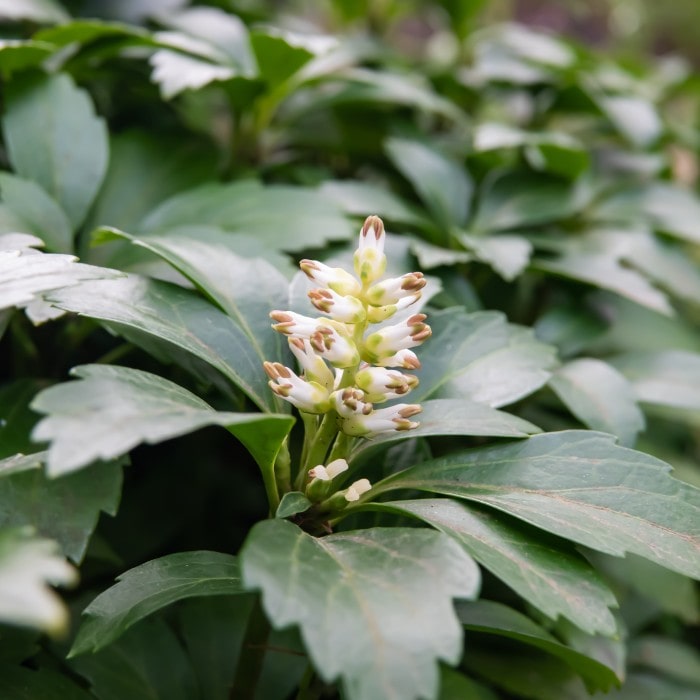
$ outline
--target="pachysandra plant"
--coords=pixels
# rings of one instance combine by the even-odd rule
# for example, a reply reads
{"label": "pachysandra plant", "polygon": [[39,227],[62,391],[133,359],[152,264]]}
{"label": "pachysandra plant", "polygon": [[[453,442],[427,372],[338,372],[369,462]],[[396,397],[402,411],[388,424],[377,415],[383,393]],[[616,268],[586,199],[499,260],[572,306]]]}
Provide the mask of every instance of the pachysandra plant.
{"label": "pachysandra plant", "polygon": [[[318,261],[305,259],[299,265],[309,279],[322,286],[307,292],[312,304],[323,316],[313,318],[289,311],[274,310],[270,313],[276,331],[287,337],[290,349],[298,362],[300,374],[280,363],[264,362],[264,369],[270,378],[269,386],[275,394],[295,406],[302,414],[305,433],[301,459],[294,481],[296,489],[303,492],[314,505],[314,511],[328,518],[370,490],[368,478],[360,478],[340,491],[338,477],[346,471],[353,438],[369,438],[388,431],[408,431],[420,425],[411,419],[422,410],[419,404],[397,403],[380,409],[374,406],[406,396],[418,383],[418,377],[402,371],[419,369],[420,361],[412,350],[430,337],[431,331],[422,313],[413,314],[392,325],[385,325],[397,312],[408,309],[420,299],[425,280],[420,271],[382,280],[386,269],[384,224],[378,216],[369,216],[362,227],[354,257],[355,275],[341,268],[332,268]],[[290,484],[283,474],[282,485],[289,492]]]}

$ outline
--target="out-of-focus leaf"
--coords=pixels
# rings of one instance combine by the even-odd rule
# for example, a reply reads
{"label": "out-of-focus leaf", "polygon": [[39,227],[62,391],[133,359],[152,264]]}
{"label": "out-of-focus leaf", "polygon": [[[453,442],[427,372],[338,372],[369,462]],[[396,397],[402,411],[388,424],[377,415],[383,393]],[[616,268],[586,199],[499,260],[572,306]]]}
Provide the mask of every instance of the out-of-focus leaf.
{"label": "out-of-focus leaf", "polygon": [[348,240],[354,233],[354,227],[342,214],[339,208],[320,192],[309,188],[280,185],[265,186],[255,181],[243,181],[225,185],[213,184],[203,186],[172,197],[148,215],[141,223],[138,230],[151,233],[190,224],[195,225],[209,224],[229,230],[255,235],[261,242],[274,249],[294,252],[313,247],[320,247],[331,241]]}
{"label": "out-of-focus leaf", "polygon": [[87,654],[70,660],[71,668],[90,682],[90,691],[99,700],[152,700],[156,699],[181,700],[198,700],[197,683],[192,664],[175,633],[161,619],[143,621],[110,646],[93,654]]}
{"label": "out-of-focus leaf", "polygon": [[601,110],[608,118],[622,135],[626,137],[633,145],[641,148],[648,147],[658,140],[663,131],[663,124],[659,115],[652,103],[647,100],[637,96],[627,95],[615,95],[611,96],[598,96],[594,98]]}
{"label": "out-of-focus leaf", "polygon": [[693,411],[700,411],[700,354],[673,350],[663,352],[640,352],[630,353],[612,358],[611,363],[632,383],[638,400],[644,403],[666,406]]}
{"label": "out-of-focus leaf", "polygon": [[700,490],[672,478],[669,474],[670,467],[654,457],[615,445],[611,436],[591,431],[564,431],[537,435],[518,442],[460,452],[427,462],[388,477],[374,486],[368,498],[396,489],[416,489],[453,496],[488,505],[557,535],[603,552],[620,556],[627,552],[632,552],[681,573],[700,579]]}
{"label": "out-of-focus leaf", "polygon": [[0,696],[9,700],[60,700],[94,700],[94,696],[84,690],[66,675],[44,668],[33,670],[17,665],[1,665],[0,670]]}
{"label": "out-of-focus leaf", "polygon": [[440,694],[438,700],[497,700],[496,695],[492,693],[489,689],[481,685],[457,671],[446,666],[442,666],[441,671]]}
{"label": "out-of-focus leaf", "polygon": [[452,597],[473,598],[479,586],[478,568],[457,544],[443,534],[427,530],[399,528],[362,530],[313,538],[286,520],[268,520],[254,526],[240,556],[245,587],[262,590],[264,607],[275,627],[298,624],[313,662],[320,676],[329,682],[340,677],[349,700],[372,700],[378,697],[410,700],[438,695],[438,658],[454,664],[461,654],[461,636],[451,603]]}
{"label": "out-of-focus leaf", "polygon": [[472,255],[462,250],[454,250],[427,243],[421,240],[413,240],[411,243],[411,251],[417,258],[420,268],[424,270],[442,266],[450,266],[468,262],[473,259]]}
{"label": "out-of-focus leaf", "polygon": [[65,555],[78,564],[85,554],[89,539],[97,523],[101,511],[115,515],[121,497],[122,479],[122,467],[116,463],[98,464],[81,472],[54,479],[49,479],[39,467],[38,456],[30,455],[22,460],[20,470],[17,463],[3,461],[7,473],[0,470],[0,526],[12,527],[30,525],[41,535],[59,542]]}
{"label": "out-of-focus leaf", "polygon": [[552,537],[545,537],[533,528],[474,504],[461,503],[451,499],[426,499],[364,504],[363,509],[387,511],[418,518],[456,539],[474,559],[509,586],[531,604],[554,621],[560,615],[590,633],[612,634],[617,627],[609,608],[617,604],[614,596],[584,559]]}
{"label": "out-of-focus leaf", "polygon": [[72,234],[72,227],[60,205],[38,185],[34,182],[3,172],[0,175],[0,198],[11,211],[28,224],[24,232],[34,234],[41,238],[46,244],[49,251],[56,252],[69,253],[73,251]]}
{"label": "out-of-focus leaf", "polygon": [[644,667],[669,677],[679,682],[694,686],[700,691],[700,655],[696,648],[689,646],[671,638],[653,635],[646,635],[631,641],[629,655],[629,666],[634,667]]}
{"label": "out-of-focus leaf", "polygon": [[511,229],[538,225],[567,218],[576,213],[581,206],[580,197],[572,184],[542,175],[515,173],[508,173],[486,183],[477,201],[477,209],[471,228],[477,231],[505,231]]}
{"label": "out-of-focus leaf", "polygon": [[13,21],[22,20],[44,23],[65,22],[71,18],[60,3],[53,0],[0,0],[0,19]]}
{"label": "out-of-focus leaf", "polygon": [[637,435],[645,426],[644,416],[637,404],[634,389],[624,376],[607,363],[597,359],[581,358],[568,363],[556,370],[550,381],[549,385],[574,415],[589,428],[611,433],[617,436],[624,446],[633,446]]}
{"label": "out-of-focus leaf", "polygon": [[499,407],[513,402],[534,391],[547,381],[555,361],[555,352],[553,348],[536,340],[529,329],[508,324],[502,314],[494,312],[480,312],[466,314],[455,308],[431,314],[429,321],[434,334],[420,350],[423,366],[419,373],[420,383],[410,396],[418,402],[430,397],[461,397],[493,407]]}
{"label": "out-of-focus leaf", "polygon": [[293,491],[284,494],[275,514],[275,517],[284,519],[296,514],[304,512],[309,509],[312,505],[311,501],[302,493],[297,491]]}
{"label": "out-of-focus leaf", "polygon": [[247,447],[265,474],[270,472],[279,449],[294,421],[290,415],[218,412],[192,393],[168,380],[143,371],[111,365],[83,365],[70,372],[82,380],[55,385],[41,392],[34,400],[31,408],[46,415],[35,428],[33,435],[34,440],[50,442],[47,463],[48,474],[56,476],[79,469],[98,459],[109,459],[123,455],[142,442],[153,444],[188,433],[208,425],[219,425],[226,428]]}
{"label": "out-of-focus leaf", "polygon": [[532,251],[532,244],[522,236],[502,234],[496,236],[480,237],[464,234],[459,234],[459,241],[479,260],[489,265],[506,281],[513,281],[527,267]]}
{"label": "out-of-focus leaf", "polygon": [[464,224],[468,215],[473,187],[472,181],[463,165],[441,153],[434,147],[420,141],[394,137],[386,140],[385,149],[393,164],[412,185],[435,217],[445,226]]}
{"label": "out-of-focus leaf", "polygon": [[683,685],[651,673],[635,672],[629,674],[625,683],[620,690],[612,691],[609,695],[610,700],[639,700],[643,698],[651,700],[696,700],[698,696],[698,688]]}
{"label": "out-of-focus leaf", "polygon": [[562,660],[582,677],[590,690],[601,690],[606,691],[621,684],[622,679],[617,676],[614,669],[563,644],[541,627],[524,615],[502,604],[485,600],[470,602],[460,602],[457,606],[458,615],[463,625],[469,630],[507,637],[543,650]]}
{"label": "out-of-focus leaf", "polygon": [[0,72],[7,76],[14,71],[31,67],[41,63],[45,59],[56,49],[49,42],[33,40],[29,41],[5,39],[0,41]]}
{"label": "out-of-focus leaf", "polygon": [[[0,620],[10,624],[34,627],[55,634],[63,631],[68,621],[67,612],[58,596],[51,590],[50,585],[66,585],[74,583],[77,578],[75,570],[63,558],[55,542],[34,536],[31,528],[0,528]],[[7,681],[4,673],[0,673],[0,691]]]}
{"label": "out-of-focus leaf", "polygon": [[118,576],[116,584],[102,593],[83,611],[84,618],[69,654],[75,656],[90,651],[98,651],[113,642],[137,622],[178,600],[191,597],[222,595],[237,595],[243,592],[237,558],[227,554],[205,551],[176,553],[147,562]]}
{"label": "out-of-focus leaf", "polygon": [[604,334],[606,327],[604,320],[589,309],[571,305],[561,305],[551,309],[538,319],[534,326],[536,337],[546,343],[557,346],[561,357],[566,358],[578,354],[586,349]]}
{"label": "out-of-focus leaf", "polygon": [[[0,460],[18,453],[33,452],[36,448],[31,443],[29,437],[31,430],[37,419],[37,415],[29,409],[29,405],[34,395],[46,385],[43,381],[30,379],[17,379],[0,386]],[[0,461],[0,475],[5,473],[2,461]]]}
{"label": "out-of-focus leaf", "polygon": [[[260,367],[256,352],[247,336],[231,318],[193,292],[165,283],[130,275],[119,279],[80,284],[74,287],[60,290],[47,295],[48,300],[59,308],[106,322],[109,327],[137,343],[141,342],[141,334],[158,342],[158,350],[170,358],[169,347],[174,347],[192,354],[217,369],[244,392],[263,410],[270,411],[275,410],[275,403]],[[154,351],[150,345],[147,351]]]}
{"label": "out-of-focus leaf", "polygon": [[62,206],[75,229],[82,223],[104,177],[109,156],[107,132],[104,121],[95,114],[94,107],[87,92],[77,87],[67,74],[59,74],[11,81],[6,90],[6,110],[3,120],[3,132],[11,161],[18,175],[38,183]]}

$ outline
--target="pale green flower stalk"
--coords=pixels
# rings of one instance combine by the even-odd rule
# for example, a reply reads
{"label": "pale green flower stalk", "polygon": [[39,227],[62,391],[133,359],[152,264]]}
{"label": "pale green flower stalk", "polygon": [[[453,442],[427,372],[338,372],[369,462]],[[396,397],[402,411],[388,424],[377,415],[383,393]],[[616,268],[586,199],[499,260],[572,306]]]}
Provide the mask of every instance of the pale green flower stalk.
{"label": "pale green flower stalk", "polygon": [[412,430],[420,424],[410,419],[421,411],[420,405],[403,403],[375,409],[376,404],[406,396],[418,383],[418,377],[400,370],[419,369],[420,363],[412,349],[430,337],[431,331],[422,313],[416,313],[400,323],[373,328],[419,300],[426,282],[421,272],[382,280],[386,267],[384,224],[377,216],[369,216],[363,225],[354,257],[354,274],[340,268],[333,268],[314,260],[302,260],[300,266],[303,272],[320,286],[308,294],[313,305],[323,315],[315,318],[288,311],[271,311],[275,330],[287,336],[290,348],[300,366],[298,372],[279,363],[264,362],[272,392],[296,407],[304,419],[305,440],[295,486],[324,512],[337,512],[370,490],[371,483],[364,477],[339,490],[337,484],[339,476],[348,470],[347,460],[354,439],[372,437],[383,432]]}

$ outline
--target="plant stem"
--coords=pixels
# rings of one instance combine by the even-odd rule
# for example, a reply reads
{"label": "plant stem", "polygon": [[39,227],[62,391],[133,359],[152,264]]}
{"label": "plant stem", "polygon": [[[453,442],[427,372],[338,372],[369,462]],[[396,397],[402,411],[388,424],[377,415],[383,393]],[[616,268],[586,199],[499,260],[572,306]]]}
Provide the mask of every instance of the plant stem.
{"label": "plant stem", "polygon": [[332,410],[325,414],[317,431],[310,445],[307,457],[297,477],[296,486],[301,490],[303,490],[306,475],[310,469],[319,464],[325,463],[325,458],[331,445],[337,434],[338,430],[336,422],[336,412]]}
{"label": "plant stem", "polygon": [[318,696],[311,691],[311,686],[315,673],[311,664],[309,664],[301,680],[296,698],[296,700],[314,700]]}
{"label": "plant stem", "polygon": [[262,608],[260,595],[258,596],[252,608],[242,645],[234,680],[229,693],[229,700],[254,700],[254,698],[262,667],[266,650],[266,644],[271,628]]}
{"label": "plant stem", "polygon": [[276,486],[278,497],[280,493],[284,494],[291,490],[291,459],[287,439],[285,439],[275,460],[275,474]]}

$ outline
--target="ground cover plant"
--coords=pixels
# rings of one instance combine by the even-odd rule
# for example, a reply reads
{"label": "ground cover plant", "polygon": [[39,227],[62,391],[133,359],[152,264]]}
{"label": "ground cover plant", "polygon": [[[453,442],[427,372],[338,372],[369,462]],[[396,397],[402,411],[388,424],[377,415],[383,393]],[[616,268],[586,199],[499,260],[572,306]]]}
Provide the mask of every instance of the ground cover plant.
{"label": "ground cover plant", "polygon": [[691,68],[679,58],[619,57],[523,25],[490,22],[475,2],[293,3],[240,2],[0,0],[2,99],[0,199],[0,698],[50,700],[403,699],[583,698],[692,699],[700,693],[697,580],[700,576],[700,331],[700,200],[696,197],[698,87]]}

